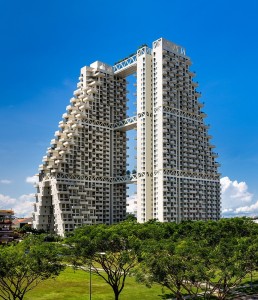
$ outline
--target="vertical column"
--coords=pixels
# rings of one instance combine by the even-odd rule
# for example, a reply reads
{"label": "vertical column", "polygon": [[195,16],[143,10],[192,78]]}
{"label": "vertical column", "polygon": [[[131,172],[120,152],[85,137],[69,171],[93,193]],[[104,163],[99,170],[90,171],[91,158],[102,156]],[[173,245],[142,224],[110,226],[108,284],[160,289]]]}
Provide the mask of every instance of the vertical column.
{"label": "vertical column", "polygon": [[151,54],[147,54],[149,48],[145,47],[139,50],[138,49],[137,60],[137,171],[138,175],[137,184],[137,196],[138,200],[137,209],[137,216],[138,222],[144,222],[153,218],[152,198],[153,198],[152,192],[153,188],[152,175],[153,171],[152,160],[152,58]]}
{"label": "vertical column", "polygon": [[154,218],[155,218],[162,222],[163,220],[163,180],[164,182],[163,173],[163,155],[164,150],[163,139],[163,78],[166,74],[164,73],[163,66],[163,57],[162,40],[154,44],[153,45],[153,123],[153,171],[154,181],[153,190],[154,200],[153,204],[154,208]]}

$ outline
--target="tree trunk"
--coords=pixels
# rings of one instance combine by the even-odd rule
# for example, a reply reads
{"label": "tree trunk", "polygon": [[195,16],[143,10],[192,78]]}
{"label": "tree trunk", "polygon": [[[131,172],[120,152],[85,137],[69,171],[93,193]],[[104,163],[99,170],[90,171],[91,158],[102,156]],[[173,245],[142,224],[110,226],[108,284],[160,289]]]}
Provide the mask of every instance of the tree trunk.
{"label": "tree trunk", "polygon": [[115,292],[115,300],[119,300],[119,293]]}
{"label": "tree trunk", "polygon": [[182,300],[183,298],[181,293],[179,292],[177,292],[176,295],[176,299],[178,300]]}
{"label": "tree trunk", "polygon": [[115,300],[119,300],[119,296],[120,292],[119,292],[117,287],[116,286],[112,286],[115,298],[114,296],[114,298]]}

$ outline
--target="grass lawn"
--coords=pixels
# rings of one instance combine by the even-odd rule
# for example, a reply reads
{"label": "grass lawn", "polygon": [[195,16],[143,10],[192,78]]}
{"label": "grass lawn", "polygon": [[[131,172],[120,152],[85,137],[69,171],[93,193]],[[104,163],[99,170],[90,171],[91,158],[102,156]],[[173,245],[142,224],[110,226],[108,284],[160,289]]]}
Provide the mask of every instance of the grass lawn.
{"label": "grass lawn", "polygon": [[[66,270],[59,275],[56,279],[51,279],[41,283],[34,289],[25,295],[24,300],[78,300],[89,299],[89,273],[79,270],[75,271],[71,268],[66,268]],[[135,278],[128,277],[124,288],[120,296],[120,300],[147,300],[166,299],[166,296],[162,292],[161,286],[155,284],[152,288],[148,288],[144,285],[136,283]],[[110,286],[104,282],[104,280],[92,274],[92,300],[114,300],[113,292]],[[251,289],[249,285],[250,283],[250,276],[247,276],[242,283],[243,287],[236,290],[249,294],[258,293],[258,274],[256,271],[253,275],[253,288]],[[168,290],[166,290],[166,294],[170,294]]]}
{"label": "grass lawn", "polygon": [[[34,289],[26,294],[23,300],[38,300],[36,299],[45,300],[76,300],[89,299],[89,274],[79,270],[75,271],[71,268],[68,268],[55,279],[48,280],[40,284]],[[143,285],[136,283],[134,278],[127,278],[125,286],[120,296],[120,300],[142,300],[146,299],[151,300],[158,299],[162,299],[162,290],[161,286],[156,285],[151,288],[148,288]],[[92,300],[114,300],[113,292],[110,286],[105,283],[103,279],[99,278],[96,275],[92,275]]]}

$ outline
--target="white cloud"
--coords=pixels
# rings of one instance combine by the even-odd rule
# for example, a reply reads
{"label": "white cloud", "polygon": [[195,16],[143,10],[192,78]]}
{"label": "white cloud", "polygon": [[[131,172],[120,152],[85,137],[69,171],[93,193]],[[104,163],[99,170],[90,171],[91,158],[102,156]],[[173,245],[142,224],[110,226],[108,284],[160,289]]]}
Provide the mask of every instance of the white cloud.
{"label": "white cloud", "polygon": [[239,207],[247,204],[251,202],[253,197],[253,193],[252,195],[248,190],[248,185],[244,182],[233,181],[228,177],[222,177],[220,181],[221,185],[222,197],[222,210],[235,209]]}
{"label": "white cloud", "polygon": [[127,198],[127,210],[126,208],[127,213],[130,213],[135,214],[137,210],[137,195],[135,194],[132,195]]}
{"label": "white cloud", "polygon": [[6,179],[2,179],[1,181],[0,179],[0,183],[3,184],[9,184],[12,182],[10,180]]}
{"label": "white cloud", "polygon": [[238,216],[242,215],[249,216],[258,215],[258,201],[254,203],[253,198],[253,194],[248,191],[248,185],[244,182],[233,181],[228,178],[230,177],[222,177],[220,183],[221,181],[222,201],[222,212],[223,216]]}
{"label": "white cloud", "polygon": [[19,197],[20,200],[23,201],[27,201],[35,198],[35,194],[31,193],[32,194],[25,194]]}
{"label": "white cloud", "polygon": [[38,176],[29,176],[31,177],[27,177],[26,180],[27,183],[34,184],[38,182]]}
{"label": "white cloud", "polygon": [[5,196],[7,195],[0,194],[0,207],[3,209],[8,209],[12,208],[16,201],[16,199],[14,198],[9,197],[11,196]]}
{"label": "white cloud", "polygon": [[24,194],[26,195],[21,195],[17,200],[16,204],[14,208],[15,214],[17,216],[23,216],[21,217],[27,216],[31,216],[31,215],[33,211],[33,203],[35,203],[35,198],[34,194]]}
{"label": "white cloud", "polygon": [[0,205],[1,209],[13,209],[16,217],[23,217],[28,216],[30,217],[33,211],[33,204],[35,201],[34,194],[30,194],[22,195],[21,196],[17,198],[13,198],[7,195],[0,194]]}
{"label": "white cloud", "polygon": [[236,209],[236,213],[242,213],[246,214],[247,213],[258,214],[258,200],[256,203],[252,204],[249,206],[240,207]]}

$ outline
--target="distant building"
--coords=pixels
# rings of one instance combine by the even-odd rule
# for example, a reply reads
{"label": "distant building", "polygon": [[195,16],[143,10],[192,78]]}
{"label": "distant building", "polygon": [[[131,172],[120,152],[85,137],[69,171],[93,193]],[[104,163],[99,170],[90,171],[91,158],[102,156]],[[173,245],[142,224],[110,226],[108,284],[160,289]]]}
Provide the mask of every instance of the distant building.
{"label": "distant building", "polygon": [[31,218],[17,218],[13,220],[13,228],[15,229],[19,229],[26,225],[32,226],[32,222],[33,218],[29,217]]}
{"label": "distant building", "polygon": [[13,240],[13,235],[12,222],[14,218],[14,211],[12,210],[0,210],[0,244],[3,243],[7,243]]}
{"label": "distant building", "polygon": [[[196,90],[198,83],[193,80],[195,73],[190,70],[191,61],[184,48],[161,38],[153,42],[152,48],[143,45],[135,53],[112,66],[98,61],[81,69],[79,81],[62,120],[59,124],[60,130],[56,132],[40,168],[38,189],[36,199],[33,226],[37,229],[53,231],[61,235],[81,225],[102,223],[111,224],[124,220],[126,216],[126,184],[137,181],[137,219],[141,223],[154,218],[162,222],[190,220],[218,220],[220,216],[220,175],[218,171],[219,164],[215,160],[217,156],[210,141],[211,137],[208,132],[209,126],[204,122],[205,114],[202,110],[203,104],[199,101],[200,93]],[[126,130],[137,129],[137,171],[130,175],[126,172]],[[137,77],[137,114],[127,118],[127,76],[134,73]]]}

